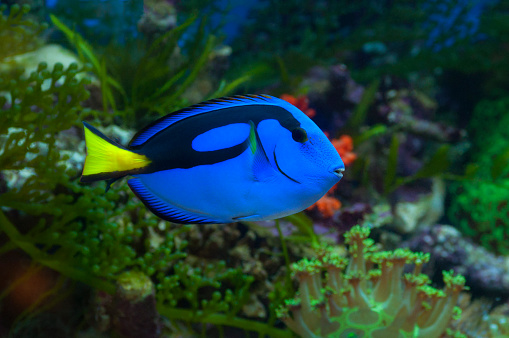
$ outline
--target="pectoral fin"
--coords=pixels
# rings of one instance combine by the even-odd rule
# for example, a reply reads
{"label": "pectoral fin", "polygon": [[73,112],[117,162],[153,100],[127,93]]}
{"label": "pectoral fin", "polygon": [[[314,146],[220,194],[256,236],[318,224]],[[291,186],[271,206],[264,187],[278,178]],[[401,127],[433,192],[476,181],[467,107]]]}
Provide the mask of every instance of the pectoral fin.
{"label": "pectoral fin", "polygon": [[255,181],[264,181],[270,176],[274,175],[275,172],[271,165],[257,132],[256,127],[253,121],[249,121],[250,127],[250,132],[248,138],[245,140],[248,144],[248,150],[250,155],[251,161],[251,165],[253,177]]}

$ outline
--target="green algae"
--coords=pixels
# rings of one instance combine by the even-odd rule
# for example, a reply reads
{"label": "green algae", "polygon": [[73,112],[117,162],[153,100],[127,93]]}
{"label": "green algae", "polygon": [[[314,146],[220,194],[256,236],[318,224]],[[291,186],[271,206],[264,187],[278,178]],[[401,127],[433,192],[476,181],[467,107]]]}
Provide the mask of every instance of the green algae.
{"label": "green algae", "polygon": [[[26,14],[29,12],[30,8],[28,5],[18,6],[20,5],[13,5],[10,10],[8,15],[0,15],[0,62],[4,61],[6,58],[31,51],[38,47],[42,42],[37,38],[43,30],[47,28],[47,24],[40,24],[33,20],[26,18]],[[6,5],[0,5],[0,12],[2,13],[6,11],[7,7]]]}
{"label": "green algae", "polygon": [[[103,71],[100,59],[89,45],[68,30],[83,55],[86,66],[55,64],[51,70],[44,62],[28,76],[21,67],[0,72],[0,166],[5,184],[4,191],[0,196],[0,233],[9,239],[0,249],[1,255],[18,248],[24,251],[37,263],[50,268],[73,281],[79,281],[94,289],[113,294],[118,286],[129,276],[137,275],[154,282],[158,311],[169,319],[238,327],[277,337],[289,336],[289,332],[237,316],[247,301],[253,277],[242,273],[242,268],[228,268],[223,261],[212,262],[202,267],[185,262],[187,243],[177,238],[189,227],[172,228],[148,215],[145,207],[136,199],[132,198],[126,185],[115,185],[105,194],[103,185],[82,185],[79,180],[85,148],[81,133],[81,121],[87,119],[110,119],[108,115],[82,105],[90,96],[87,88],[92,82],[89,76],[81,76]],[[207,41],[204,49],[197,49],[191,61],[202,60],[189,72],[176,71],[181,81],[176,94],[159,106],[153,105],[145,109],[160,112],[181,101],[179,96],[194,80],[206,61],[213,44],[213,38],[202,36]],[[7,18],[8,25],[30,25],[14,14]],[[133,107],[114,113],[136,118],[139,111]],[[172,87],[170,77],[163,91],[156,94],[163,98]],[[37,39],[37,33],[17,37],[17,43],[24,43],[24,38]],[[98,80],[113,83],[106,72]],[[103,108],[109,111],[114,105],[107,101]],[[160,67],[157,63],[146,67]],[[58,289],[52,289],[50,293],[58,293]],[[3,23],[7,19],[0,14]],[[6,31],[3,25],[0,35]],[[28,47],[16,51],[27,51]],[[226,85],[229,91],[234,87]]]}
{"label": "green algae", "polygon": [[507,113],[509,106],[509,99],[505,98],[498,100],[491,100],[481,101],[476,107],[470,125],[470,132],[472,136],[473,145],[471,153],[471,161],[479,168],[471,180],[455,183],[451,189],[452,201],[449,215],[459,229],[465,234],[495,253],[504,254],[509,253],[507,242],[509,235],[509,135],[507,127],[509,120]]}

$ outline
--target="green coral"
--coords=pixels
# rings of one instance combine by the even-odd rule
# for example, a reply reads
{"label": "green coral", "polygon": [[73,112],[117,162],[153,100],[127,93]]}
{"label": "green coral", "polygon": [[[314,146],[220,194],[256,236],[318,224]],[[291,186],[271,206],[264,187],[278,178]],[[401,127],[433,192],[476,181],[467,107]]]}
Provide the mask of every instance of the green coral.
{"label": "green coral", "polygon": [[451,189],[453,198],[449,215],[454,222],[464,234],[471,237],[488,249],[497,253],[508,254],[507,241],[509,234],[509,133],[507,126],[509,119],[509,98],[499,100],[493,101],[481,101],[476,107],[470,126],[470,132],[472,136],[473,146],[471,157],[473,161],[479,168],[473,180],[457,183]]}
{"label": "green coral", "polygon": [[[450,272],[444,272],[445,290],[438,290],[430,286],[428,277],[420,273],[423,264],[429,260],[429,254],[413,253],[405,249],[385,252],[377,252],[369,235],[369,229],[355,226],[345,236],[345,240],[349,247],[350,258],[348,260],[335,254],[331,248],[318,248],[318,259],[310,260],[305,259],[293,265],[293,272],[299,283],[299,290],[296,298],[290,299],[279,311],[279,317],[295,332],[304,337],[440,337],[446,333],[449,322],[461,313],[456,304],[460,292],[465,289],[465,279],[461,276],[455,276]],[[404,273],[404,269],[407,264],[414,264],[413,273]],[[456,337],[465,337],[459,333],[448,332]],[[321,277],[323,271],[327,272],[325,280]]]}

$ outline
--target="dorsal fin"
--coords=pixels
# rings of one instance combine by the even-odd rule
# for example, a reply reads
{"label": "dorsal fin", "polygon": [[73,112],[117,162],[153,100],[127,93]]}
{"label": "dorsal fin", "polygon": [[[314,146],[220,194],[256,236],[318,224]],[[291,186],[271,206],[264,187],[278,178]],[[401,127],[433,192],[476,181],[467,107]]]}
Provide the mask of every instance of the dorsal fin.
{"label": "dorsal fin", "polygon": [[286,108],[292,107],[295,109],[291,104],[283,100],[267,95],[239,95],[235,96],[213,99],[180,110],[165,116],[152,123],[138,132],[129,143],[129,147],[133,147],[135,148],[142,145],[148,140],[158,133],[175,123],[190,117],[221,109],[246,105],[260,104],[265,105],[275,105],[282,106]]}

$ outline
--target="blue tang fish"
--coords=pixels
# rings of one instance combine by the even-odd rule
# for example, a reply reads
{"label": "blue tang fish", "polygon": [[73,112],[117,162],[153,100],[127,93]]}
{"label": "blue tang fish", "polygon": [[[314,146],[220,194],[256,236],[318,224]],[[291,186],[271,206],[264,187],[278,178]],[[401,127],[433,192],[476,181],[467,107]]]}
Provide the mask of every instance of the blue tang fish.
{"label": "blue tang fish", "polygon": [[163,219],[177,223],[226,223],[242,220],[258,221],[279,218],[301,211],[313,204],[341,179],[344,165],[338,153],[328,139],[315,123],[296,107],[285,101],[268,95],[248,95],[215,99],[191,106],[163,117],[138,132],[126,147],[109,139],[92,126],[84,122],[87,153],[81,181],[110,180],[110,183],[129,174],[128,185],[137,197],[155,214]]}

